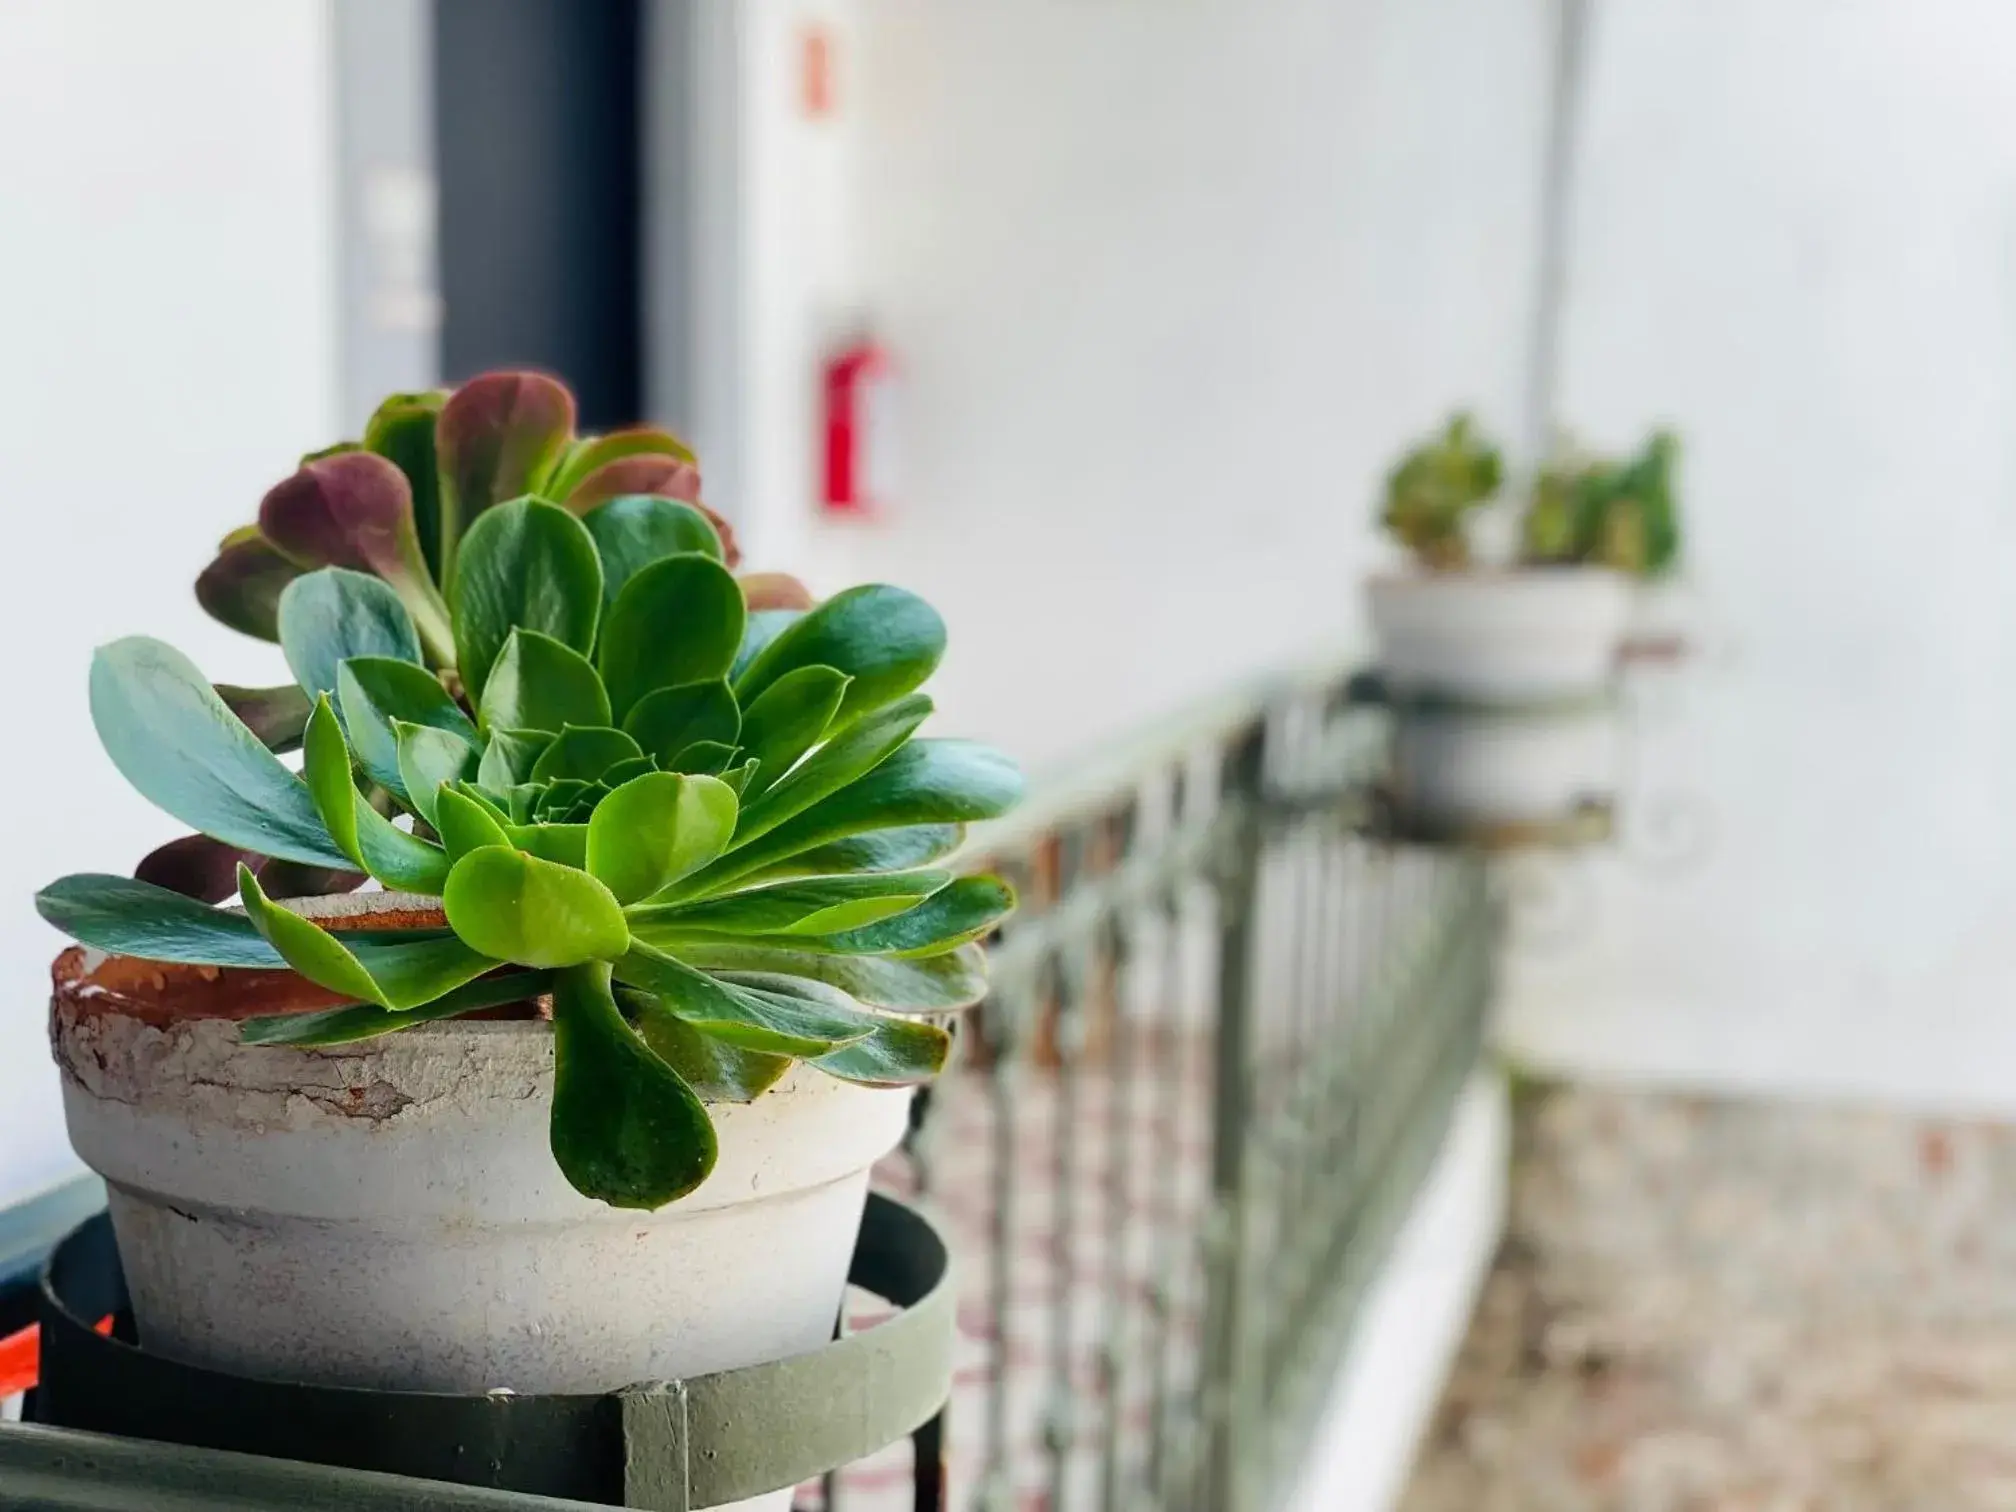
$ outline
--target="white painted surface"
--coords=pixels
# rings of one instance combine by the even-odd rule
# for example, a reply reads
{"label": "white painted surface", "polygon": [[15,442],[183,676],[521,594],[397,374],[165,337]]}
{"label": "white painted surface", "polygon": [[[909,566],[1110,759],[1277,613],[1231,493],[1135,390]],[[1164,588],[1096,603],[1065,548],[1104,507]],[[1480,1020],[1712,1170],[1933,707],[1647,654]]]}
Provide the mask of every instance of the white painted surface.
{"label": "white painted surface", "polygon": [[[688,251],[694,266],[693,440],[706,472],[708,499],[734,523],[747,560],[757,567],[805,573],[827,592],[853,581],[840,561],[818,547],[814,513],[819,476],[819,375],[822,358],[850,328],[858,308],[854,221],[866,208],[854,164],[862,106],[853,33],[855,0],[710,0],[693,10],[695,211]],[[829,39],[835,112],[817,117],[806,110],[804,49],[815,34]]]}
{"label": "white painted surface", "polygon": [[1467,399],[1499,433],[1516,431],[1526,353],[1552,12],[1542,0],[1184,0],[878,0],[861,8],[856,211],[862,307],[903,365],[905,493],[885,523],[816,536],[823,563],[918,588],[947,612],[953,649],[937,684],[944,729],[991,737],[1042,766],[1255,668],[1359,631],[1359,579],[1386,554],[1369,529],[1378,478],[1398,444]]}
{"label": "white painted surface", "polygon": [[0,6],[0,54],[10,65],[0,104],[0,449],[8,471],[11,572],[0,612],[16,731],[0,752],[8,800],[0,868],[0,975],[10,1009],[0,1024],[0,1203],[71,1170],[46,1043],[47,963],[60,941],[29,909],[32,890],[68,870],[124,871],[176,826],[128,790],[99,750],[85,707],[89,649],[118,635],[146,630],[180,645],[217,677],[267,683],[284,675],[276,654],[205,621],[190,589],[217,536],[251,516],[263,488],[335,431],[329,16],[317,0],[65,0]]}
{"label": "white painted surface", "polygon": [[[2016,9],[1994,0],[1719,3],[1607,0],[1597,8],[1567,311],[1563,406],[1598,442],[1625,442],[1658,417],[1681,426],[1691,574],[1723,652],[1669,683],[1678,704],[1640,733],[1624,851],[1588,857],[1553,943],[1516,953],[1508,972],[1504,1040],[1523,1059],[1569,1072],[1783,1093],[1880,1097],[1933,1106],[2016,1111],[2016,862],[2007,810],[2016,747],[2016,167],[2016,113],[2010,107]],[[1707,849],[1698,862],[1669,869],[1643,859],[1662,810],[1677,795],[1705,808]]]}
{"label": "white painted surface", "polygon": [[1478,1293],[1495,1255],[1504,1223],[1510,1153],[1508,1093],[1502,1075],[1486,1067],[1475,1074],[1459,1102],[1450,1133],[1378,1280],[1367,1293],[1358,1329],[1312,1441],[1313,1449],[1286,1504],[1290,1512],[1386,1512],[1398,1503],[1465,1332]]}

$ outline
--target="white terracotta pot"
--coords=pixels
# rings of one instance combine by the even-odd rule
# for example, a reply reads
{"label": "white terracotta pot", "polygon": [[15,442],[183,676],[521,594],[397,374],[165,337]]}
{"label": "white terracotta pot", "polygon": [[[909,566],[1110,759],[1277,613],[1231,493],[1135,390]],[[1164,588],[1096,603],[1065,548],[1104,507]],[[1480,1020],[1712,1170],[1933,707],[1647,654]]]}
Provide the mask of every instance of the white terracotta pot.
{"label": "white terracotta pot", "polygon": [[[801,1065],[754,1104],[714,1106],[719,1165],[696,1192],[655,1214],[614,1209],[576,1194],[553,1164],[546,1131],[554,1062],[550,1025],[536,1019],[442,1023],[318,1051],[240,1045],[232,1017],[179,1017],[172,969],[116,960],[98,975],[161,990],[106,990],[79,976],[101,960],[73,950],[60,960],[52,1030],[71,1142],[104,1180],[143,1345],[189,1362],[259,1377],[393,1390],[586,1392],[758,1363],[815,1349],[832,1336],[873,1163],[897,1144],[905,1127],[909,1093],[858,1088]],[[767,1511],[789,1507],[789,1491],[736,1505]]]}
{"label": "white terracotta pot", "polygon": [[1402,710],[1395,737],[1395,774],[1401,806],[1411,817],[1441,825],[1543,825],[1565,820],[1589,803],[1607,801],[1616,790],[1617,730],[1614,709],[1597,705],[1581,709],[1557,708],[1529,712],[1454,708]]}
{"label": "white terracotta pot", "polygon": [[1582,696],[1599,691],[1610,679],[1634,600],[1632,579],[1607,569],[1573,567],[1431,574],[1377,578],[1368,583],[1369,608],[1382,670],[1391,689],[1402,694],[1432,694],[1499,705]]}

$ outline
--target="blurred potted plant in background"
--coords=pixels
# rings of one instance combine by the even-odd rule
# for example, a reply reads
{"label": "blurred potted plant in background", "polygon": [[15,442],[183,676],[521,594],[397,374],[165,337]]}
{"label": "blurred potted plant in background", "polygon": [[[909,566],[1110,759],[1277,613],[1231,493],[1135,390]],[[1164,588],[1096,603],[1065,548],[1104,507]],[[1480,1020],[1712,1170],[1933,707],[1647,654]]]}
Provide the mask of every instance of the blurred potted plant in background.
{"label": "blurred potted plant in background", "polygon": [[172,647],[137,636],[101,648],[91,670],[91,714],[112,761],[140,793],[199,833],[152,855],[138,877],[68,876],[37,896],[42,915],[81,943],[58,958],[52,1030],[73,1144],[106,1179],[142,1344],[188,1361],[265,1378],[407,1390],[598,1391],[780,1358],[824,1343],[837,1313],[871,1165],[902,1136],[911,1089],[941,1069],[949,1041],[944,1019],[985,992],[979,940],[1013,905],[1001,881],[938,870],[970,821],[1001,814],[1021,791],[1007,760],[968,741],[917,738],[945,637],[938,614],[899,588],[860,586],[816,606],[790,579],[733,576],[733,539],[698,499],[692,456],[662,431],[575,438],[571,396],[549,377],[512,372],[381,407],[361,443],[310,456],[203,574],[198,597],[224,622],[278,642],[294,680],[281,688],[216,690]]}
{"label": "blurred potted plant in background", "polygon": [[1402,803],[1415,818],[1440,827],[1546,826],[1604,804],[1612,787],[1614,727],[1608,696],[1640,585],[1669,573],[1677,563],[1680,539],[1674,481],[1678,442],[1669,432],[1656,432],[1636,455],[1621,460],[1567,450],[1541,467],[1524,494],[1517,561],[1510,566],[1477,565],[1469,533],[1477,514],[1497,499],[1506,476],[1500,453],[1467,414],[1457,414],[1439,433],[1409,450],[1387,476],[1379,522],[1411,554],[1417,571],[1374,578],[1367,590],[1381,671],[1389,695],[1402,709],[1399,761]]}

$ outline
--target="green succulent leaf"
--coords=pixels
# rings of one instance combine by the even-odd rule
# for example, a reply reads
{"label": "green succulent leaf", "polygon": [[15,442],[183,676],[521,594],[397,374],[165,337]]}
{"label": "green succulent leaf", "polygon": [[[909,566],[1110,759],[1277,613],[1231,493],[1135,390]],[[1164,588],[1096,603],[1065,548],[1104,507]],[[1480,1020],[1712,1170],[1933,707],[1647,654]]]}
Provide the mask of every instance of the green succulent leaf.
{"label": "green succulent leaf", "polygon": [[874,1019],[851,1004],[813,1003],[751,988],[730,985],[645,946],[637,945],[615,965],[618,980],[651,994],[668,1013],[724,1042],[763,1053],[803,1057],[823,1053],[865,1036],[875,1028]]}
{"label": "green succulent leaf", "polygon": [[411,485],[396,463],[369,451],[355,450],[311,460],[267,493],[260,507],[259,530],[279,551],[305,567],[337,567],[375,575],[385,581],[405,605],[437,659],[445,659],[451,647],[446,608],[434,583],[417,529]]}
{"label": "green succulent leaf", "polygon": [[251,1044],[311,1047],[349,1043],[403,1030],[419,1024],[455,1018],[470,1013],[533,999],[551,990],[551,973],[515,971],[487,975],[412,1009],[390,1010],[365,1002],[320,1011],[261,1017],[240,1022],[240,1041]]}
{"label": "green succulent leaf", "polygon": [[718,561],[696,552],[659,559],[635,572],[612,601],[595,658],[616,716],[623,719],[644,696],[658,689],[722,679],[730,669],[743,634],[745,610],[740,588],[730,572]]}
{"label": "green succulent leaf", "polygon": [[283,967],[285,962],[244,915],[226,912],[173,891],[131,878],[88,873],[66,876],[40,890],[35,899],[37,911],[49,924],[88,947],[140,959],[186,964],[271,969]]}
{"label": "green succulent leaf", "polygon": [[837,1078],[865,1086],[883,1088],[914,1086],[929,1082],[941,1073],[950,1052],[950,1037],[946,1030],[934,1024],[894,1018],[883,1018],[874,1033],[863,1040],[811,1060],[809,1064]]}
{"label": "green succulent leaf", "polygon": [[394,1012],[416,1008],[479,977],[498,964],[451,935],[426,937],[408,942],[359,944],[354,950],[340,936],[269,900],[249,868],[240,866],[239,895],[252,924],[296,972],[327,989]]}
{"label": "green succulent leaf", "polygon": [[966,830],[963,824],[947,823],[906,826],[867,832],[798,852],[745,876],[744,884],[801,877],[907,870],[928,865],[954,853],[964,841]]}
{"label": "green succulent leaf", "polygon": [[538,791],[533,807],[535,817],[541,820],[557,821],[572,811],[576,804],[591,793],[594,784],[584,779],[563,776],[544,783],[534,784]]}
{"label": "green succulent leaf", "polygon": [[451,863],[469,852],[484,846],[509,846],[511,842],[507,827],[464,788],[445,787],[436,795],[433,822]]}
{"label": "green succulent leaf", "polygon": [[762,652],[779,636],[804,616],[805,611],[790,608],[752,610],[747,617],[743,640],[728,678],[731,683],[739,680]]}
{"label": "green succulent leaf", "polygon": [[720,562],[724,555],[720,539],[705,515],[691,504],[649,495],[630,495],[602,503],[582,517],[595,542],[603,564],[605,601],[612,601],[638,570],[656,561],[681,553],[700,553]]}
{"label": "green succulent leaf", "polygon": [[550,732],[517,728],[493,728],[479,765],[477,780],[486,788],[497,793],[507,793],[514,787],[531,781],[531,772],[539,757],[555,737]]}
{"label": "green succulent leaf", "polygon": [[1012,887],[996,876],[961,877],[910,909],[875,922],[818,936],[810,946],[821,953],[906,957],[927,957],[952,951],[987,933],[1012,911],[1016,902]]}
{"label": "green succulent leaf", "polygon": [[449,394],[445,390],[395,394],[384,400],[367,422],[363,435],[363,448],[391,461],[407,479],[415,527],[428,574],[438,583],[441,576],[441,525],[438,464],[435,443],[436,420]]}
{"label": "green succulent leaf", "polygon": [[534,782],[553,782],[569,778],[591,784],[617,763],[639,758],[644,754],[636,741],[624,732],[605,726],[574,726],[565,726],[540,755],[534,765],[531,776]]}
{"label": "green succulent leaf", "polygon": [[[850,1044],[811,1059],[809,1063],[840,1079],[876,1087],[902,1087],[930,1080],[942,1070],[950,1049],[950,1034],[936,1025],[880,1015],[866,1015],[871,1031]],[[828,984],[786,976],[741,976],[734,979],[735,985],[775,1003],[796,1002],[811,1010],[823,1005],[836,1011],[853,1007],[846,995]]]}
{"label": "green succulent leaf", "polygon": [[585,823],[549,823],[513,824],[507,831],[512,845],[532,856],[580,871],[586,871],[588,827]]}
{"label": "green succulent leaf", "polygon": [[446,879],[449,862],[444,850],[396,826],[357,790],[352,774],[350,754],[326,694],[319,698],[305,735],[303,778],[317,811],[333,839],[352,864],[388,886],[416,892],[438,893]]}
{"label": "green succulent leaf", "polygon": [[674,1016],[652,995],[619,986],[615,997],[647,1045],[706,1102],[750,1102],[776,1084],[790,1069],[792,1057],[748,1050],[711,1036]]}
{"label": "green succulent leaf", "polygon": [[676,1072],[653,1052],[624,1019],[613,998],[608,966],[592,962],[558,973],[553,988],[556,1069],[550,1128],[552,1151],[565,1177],[582,1194],[622,1208],[656,1209],[694,1190],[713,1169],[717,1151],[715,1133],[703,1104]]}
{"label": "green succulent leaf", "polygon": [[648,943],[670,945],[687,936],[806,934],[825,935],[870,924],[911,909],[953,881],[948,871],[918,872],[813,878],[738,891],[695,902],[648,905],[633,909],[629,916],[633,936]]}
{"label": "green succulent leaf", "polygon": [[756,765],[753,759],[738,769],[739,775],[731,774],[729,769],[735,758],[737,747],[715,741],[693,741],[663,764],[665,770],[687,774],[718,776],[730,785],[739,799]]}
{"label": "green succulent leaf", "polygon": [[399,764],[398,722],[422,725],[456,735],[472,746],[478,738],[474,725],[433,673],[410,662],[386,657],[355,657],[338,666],[336,688],[344,730],[361,766],[374,782],[403,799],[407,794]]}
{"label": "green succulent leaf", "polygon": [[734,844],[741,848],[858,780],[899,751],[933,710],[929,696],[915,693],[859,721],[843,731],[743,809]]}
{"label": "green succulent leaf", "polygon": [[310,697],[337,689],[339,664],[350,658],[391,658],[418,664],[422,658],[420,644],[412,619],[396,593],[380,579],[343,568],[324,568],[296,579],[281,595],[278,618],[282,651],[299,685]]}
{"label": "green succulent leaf", "polygon": [[[441,567],[451,581],[459,569],[456,558],[480,518],[495,507],[538,491],[569,444],[575,423],[574,401],[564,386],[546,375],[527,372],[501,372],[484,375],[460,386],[444,403],[435,427],[441,526]],[[466,678],[470,662],[460,662]],[[480,687],[480,672],[471,688]]]}
{"label": "green succulent leaf", "polygon": [[610,699],[591,661],[571,647],[536,630],[517,629],[508,636],[483,691],[480,713],[485,730],[542,731],[557,735],[565,725],[606,726],[611,722]]}
{"label": "green succulent leaf", "polygon": [[279,640],[277,617],[280,594],[302,571],[259,533],[255,526],[228,537],[214,560],[200,573],[194,589],[200,606],[215,620],[239,632],[270,642]]}
{"label": "green succulent leaf", "polygon": [[852,678],[837,716],[839,723],[880,708],[918,687],[935,669],[944,652],[946,638],[943,620],[931,606],[914,594],[886,585],[871,584],[845,590],[784,628],[735,680],[735,691],[745,707],[788,672],[807,666],[833,667]]}
{"label": "green succulent leaf", "polygon": [[627,904],[646,897],[719,856],[733,832],[737,805],[732,791],[714,778],[653,772],[638,776],[614,789],[595,808],[588,822],[586,861],[588,872],[603,882],[620,902]]}
{"label": "green succulent leaf", "polygon": [[282,753],[298,748],[312,705],[310,698],[296,683],[267,688],[248,688],[226,684],[215,684],[214,690],[227,707],[273,752]]}
{"label": "green succulent leaf", "polygon": [[438,793],[443,785],[475,777],[479,757],[475,747],[456,732],[399,720],[393,722],[397,740],[398,763],[405,792],[412,807],[430,825],[435,824]]}
{"label": "green succulent leaf", "polygon": [[635,778],[657,770],[655,760],[647,754],[621,760],[604,771],[598,780],[599,784],[612,791]]}
{"label": "green succulent leaf", "polygon": [[533,968],[563,968],[621,956],[630,944],[621,906],[602,883],[581,871],[513,849],[485,847],[465,854],[451,869],[441,896],[448,920],[457,935],[485,955]]}
{"label": "green succulent leaf", "polygon": [[[990,748],[965,740],[914,740],[865,775],[747,845],[740,843],[722,858],[680,885],[681,896],[699,897],[808,849],[867,832],[898,826],[962,823],[999,816],[1015,803],[1023,792],[1020,773],[1009,759]],[[759,802],[770,802],[781,786]]]}
{"label": "green succulent leaf", "polygon": [[141,795],[186,825],[227,844],[258,854],[340,869],[352,861],[335,845],[306,786],[234,715],[189,660],[163,642],[134,636],[101,648],[94,657],[90,678],[90,708],[101,742],[118,769]]}
{"label": "green succulent leaf", "polygon": [[447,598],[454,617],[458,669],[472,699],[480,704],[491,672],[513,630],[537,631],[585,655],[593,649],[602,600],[602,571],[593,540],[581,522],[565,510],[537,499],[519,498],[489,509],[469,530],[454,554]]}
{"label": "green succulent leaf", "polygon": [[830,667],[806,666],[784,674],[757,696],[743,715],[740,748],[758,763],[748,794],[751,798],[777,783],[825,733],[840,708],[848,683],[846,675]]}
{"label": "green succulent leaf", "polygon": [[724,678],[656,689],[639,699],[623,720],[623,728],[637,740],[641,748],[665,767],[696,743],[719,744],[725,752],[732,752],[740,734],[742,716],[732,691]]}
{"label": "green succulent leaf", "polygon": [[947,953],[916,959],[824,954],[783,943],[724,942],[686,944],[679,949],[682,961],[709,972],[732,973],[754,972],[805,978],[834,986],[865,1006],[902,1013],[932,1013],[957,1011],[980,1002],[987,993],[985,958],[978,945],[962,945]]}

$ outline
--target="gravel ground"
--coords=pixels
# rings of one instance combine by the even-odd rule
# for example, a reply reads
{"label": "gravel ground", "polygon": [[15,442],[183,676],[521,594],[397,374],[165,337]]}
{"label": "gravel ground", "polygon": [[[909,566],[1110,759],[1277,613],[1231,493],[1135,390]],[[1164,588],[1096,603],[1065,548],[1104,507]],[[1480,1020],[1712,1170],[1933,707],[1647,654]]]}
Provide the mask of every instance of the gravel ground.
{"label": "gravel ground", "polygon": [[1403,1512],[1962,1512],[2016,1508],[2016,1127],[1845,1108],[1683,1097],[1582,1087],[1543,1087],[1521,1097],[1511,1226]]}

